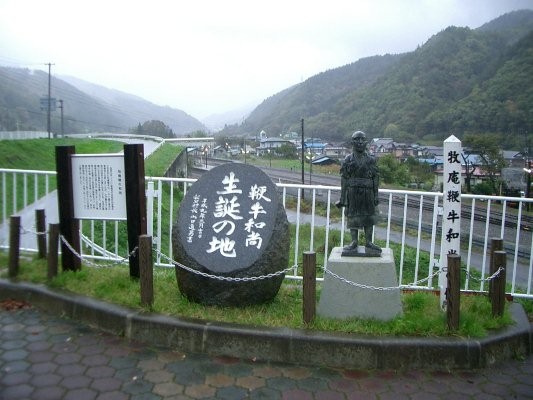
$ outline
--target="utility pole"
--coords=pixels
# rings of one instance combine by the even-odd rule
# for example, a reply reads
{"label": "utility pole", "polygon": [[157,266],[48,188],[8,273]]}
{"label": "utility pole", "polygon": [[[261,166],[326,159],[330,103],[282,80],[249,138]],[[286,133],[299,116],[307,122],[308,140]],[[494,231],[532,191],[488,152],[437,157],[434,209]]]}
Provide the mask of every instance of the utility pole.
{"label": "utility pole", "polygon": [[[529,141],[528,132],[529,131],[525,130],[525,145],[526,147],[525,152],[526,150],[525,168],[531,171],[530,145]],[[527,172],[526,183],[526,190],[525,194],[526,198],[530,198],[531,194],[531,172]],[[530,211],[530,202],[526,203],[526,207],[527,211]]]}
{"label": "utility pole", "polygon": [[48,90],[47,111],[47,125],[48,139],[52,138],[51,137],[51,66],[55,64],[49,63],[47,63],[48,67]]}
{"label": "utility pole", "polygon": [[64,134],[64,118],[63,109],[64,109],[63,105],[63,101],[64,100],[60,99],[59,100],[60,105],[59,106],[61,110],[61,135],[63,138]]}
{"label": "utility pole", "polygon": [[[304,120],[302,117],[301,122],[301,174],[302,184],[305,184],[304,167],[304,156],[305,158],[304,149]],[[302,188],[302,199],[304,199],[304,191]]]}

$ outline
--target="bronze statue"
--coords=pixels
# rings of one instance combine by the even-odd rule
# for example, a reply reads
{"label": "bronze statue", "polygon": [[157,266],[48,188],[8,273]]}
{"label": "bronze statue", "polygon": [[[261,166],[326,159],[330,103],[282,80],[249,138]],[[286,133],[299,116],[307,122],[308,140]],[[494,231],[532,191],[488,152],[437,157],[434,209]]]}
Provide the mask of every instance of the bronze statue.
{"label": "bronze statue", "polygon": [[[367,142],[365,133],[357,130],[352,136],[353,152],[345,158],[340,170],[341,178],[341,198],[335,205],[340,208],[345,207],[345,215],[347,219],[347,226],[350,231],[352,242],[343,248],[342,256],[368,256],[377,257],[381,255],[382,249],[371,241],[373,226],[378,222],[379,214],[378,206],[379,200],[378,194],[379,180],[378,168],[375,158],[367,150]],[[358,232],[360,228],[364,229],[366,243],[364,252],[358,250]]]}

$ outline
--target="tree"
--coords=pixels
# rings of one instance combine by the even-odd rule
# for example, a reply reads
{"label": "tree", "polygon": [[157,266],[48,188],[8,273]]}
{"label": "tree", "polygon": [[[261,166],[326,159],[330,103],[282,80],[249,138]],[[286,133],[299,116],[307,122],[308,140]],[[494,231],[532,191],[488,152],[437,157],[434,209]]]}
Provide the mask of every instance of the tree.
{"label": "tree", "polygon": [[407,165],[400,163],[392,154],[388,154],[378,159],[378,165],[380,176],[380,180],[384,183],[403,185],[406,185],[410,180],[409,171]]}
{"label": "tree", "polygon": [[411,176],[411,181],[418,185],[430,182],[433,180],[433,174],[431,166],[428,164],[420,161],[411,156],[407,158],[405,164],[409,168],[409,173]]}
{"label": "tree", "polygon": [[477,166],[476,164],[475,164],[462,154],[461,153],[465,167],[465,181],[467,194],[472,192],[471,187],[471,182],[473,174]]}
{"label": "tree", "polygon": [[506,163],[501,150],[501,145],[503,142],[503,138],[498,134],[466,134],[463,139],[463,144],[473,149],[475,149],[481,160],[483,170],[487,173],[492,190],[492,193],[498,193],[498,187],[501,179],[497,178],[501,174],[501,169],[505,167]]}
{"label": "tree", "polygon": [[137,127],[130,129],[130,132],[137,134],[143,134],[162,137],[165,138],[174,138],[175,136],[171,128],[166,125],[161,121],[155,120],[151,120],[143,123],[141,126],[140,122]]}
{"label": "tree", "polygon": [[275,149],[276,154],[282,158],[293,159],[297,158],[296,149],[296,148],[293,144],[285,143],[279,147]]}

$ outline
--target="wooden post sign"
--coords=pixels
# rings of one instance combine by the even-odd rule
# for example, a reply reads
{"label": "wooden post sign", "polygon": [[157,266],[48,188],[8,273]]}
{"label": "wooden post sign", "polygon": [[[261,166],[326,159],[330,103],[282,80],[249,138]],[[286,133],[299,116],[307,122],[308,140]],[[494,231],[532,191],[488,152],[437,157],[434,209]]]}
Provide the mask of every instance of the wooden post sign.
{"label": "wooden post sign", "polygon": [[[146,233],[146,214],[144,184],[144,153],[142,144],[125,144],[124,149],[124,154],[75,154],[75,146],[56,146],[56,167],[58,178],[58,199],[60,226],[60,233],[75,251],[80,253],[79,219],[102,220],[128,220],[128,243],[130,251],[138,246],[138,236]],[[62,248],[62,265],[64,270],[78,270],[81,266],[81,260],[63,243]],[[138,254],[130,254],[130,276],[139,278]]]}
{"label": "wooden post sign", "polygon": [[440,292],[440,304],[443,310],[446,309],[447,266],[448,254],[453,254],[460,255],[460,234],[461,212],[461,174],[462,170],[461,161],[461,142],[453,135],[444,141],[443,197],[443,207],[440,262],[439,286]]}

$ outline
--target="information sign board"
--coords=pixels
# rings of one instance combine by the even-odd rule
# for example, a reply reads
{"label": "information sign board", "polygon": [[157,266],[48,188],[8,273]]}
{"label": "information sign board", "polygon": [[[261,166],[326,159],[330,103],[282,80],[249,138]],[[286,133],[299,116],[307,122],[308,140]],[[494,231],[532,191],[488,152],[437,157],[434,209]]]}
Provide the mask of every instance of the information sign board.
{"label": "information sign board", "polygon": [[74,154],[71,159],[72,165],[72,177],[74,212],[74,218],[81,219],[120,220],[127,220],[126,205],[124,159],[123,154],[97,154],[93,155],[81,154]]}

